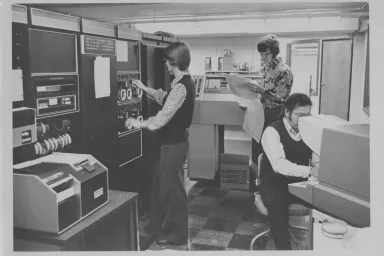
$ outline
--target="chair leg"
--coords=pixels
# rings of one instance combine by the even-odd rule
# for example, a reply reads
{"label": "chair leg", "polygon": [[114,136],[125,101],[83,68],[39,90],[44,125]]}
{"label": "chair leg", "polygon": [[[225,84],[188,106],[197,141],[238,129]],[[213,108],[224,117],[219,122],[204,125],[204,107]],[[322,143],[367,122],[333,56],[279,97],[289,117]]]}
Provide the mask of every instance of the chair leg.
{"label": "chair leg", "polygon": [[254,237],[251,242],[250,249],[252,252],[253,250],[254,243],[258,240],[256,239],[258,239],[266,235],[271,231],[268,229]]}
{"label": "chair leg", "polygon": [[293,228],[304,231],[309,231],[309,229],[305,227],[299,226],[294,225],[289,223],[290,228]]}
{"label": "chair leg", "polygon": [[303,250],[302,249],[299,243],[290,229],[289,228],[289,233],[292,239],[298,248],[299,250]]}

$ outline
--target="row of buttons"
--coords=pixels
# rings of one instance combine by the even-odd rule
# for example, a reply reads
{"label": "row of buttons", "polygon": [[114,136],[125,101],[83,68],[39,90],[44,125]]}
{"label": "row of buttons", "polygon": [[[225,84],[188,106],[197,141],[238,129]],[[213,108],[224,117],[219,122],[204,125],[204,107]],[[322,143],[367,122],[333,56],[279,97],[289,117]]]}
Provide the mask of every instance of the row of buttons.
{"label": "row of buttons", "polygon": [[21,54],[23,45],[21,42],[22,38],[22,33],[20,32],[15,32],[14,35],[15,35],[13,38],[14,43],[13,56],[13,69],[22,69],[22,65],[23,66]]}
{"label": "row of buttons", "polygon": [[138,115],[140,114],[142,110],[141,109],[141,103],[140,105],[136,103],[132,103],[134,104],[128,104],[120,105],[119,108],[119,113],[124,113],[130,111],[135,111],[139,114]]}
{"label": "row of buttons", "polygon": [[117,76],[117,80],[120,81],[125,81],[136,80],[140,80],[140,73],[127,73],[125,74],[118,74]]}

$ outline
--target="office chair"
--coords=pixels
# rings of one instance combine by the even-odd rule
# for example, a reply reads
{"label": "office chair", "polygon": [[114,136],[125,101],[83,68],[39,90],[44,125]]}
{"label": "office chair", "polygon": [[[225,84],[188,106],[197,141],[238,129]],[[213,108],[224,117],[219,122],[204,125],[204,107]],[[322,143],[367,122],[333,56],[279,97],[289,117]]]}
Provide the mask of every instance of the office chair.
{"label": "office chair", "polygon": [[[309,215],[309,209],[301,204],[291,204],[289,207],[289,216],[305,216]],[[255,242],[259,239],[262,246],[262,250],[266,246],[268,239],[268,235],[270,231],[269,226],[269,221],[266,224],[266,230],[259,234],[254,237],[251,242],[250,249],[252,251],[254,247]],[[309,231],[308,228],[299,226],[293,225],[289,222],[289,234],[291,238],[300,250],[302,250],[300,245],[291,230],[292,229],[296,229],[305,231]],[[267,209],[263,203],[259,194],[258,195],[256,191],[255,198],[256,206],[262,215],[268,216],[268,212]],[[264,154],[260,154],[258,158],[257,174],[256,185],[259,186],[260,184],[260,171],[261,161]],[[256,200],[256,197],[259,197],[259,200]]]}

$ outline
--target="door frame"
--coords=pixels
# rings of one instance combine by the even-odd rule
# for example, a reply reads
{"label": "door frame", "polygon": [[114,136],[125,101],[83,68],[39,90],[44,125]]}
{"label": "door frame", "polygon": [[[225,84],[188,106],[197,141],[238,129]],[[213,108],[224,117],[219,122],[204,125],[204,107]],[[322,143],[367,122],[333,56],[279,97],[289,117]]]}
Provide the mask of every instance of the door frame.
{"label": "door frame", "polygon": [[[291,49],[293,48],[291,48],[293,44],[301,44],[314,43],[318,43],[318,52],[317,61],[318,65],[317,70],[317,78],[320,76],[319,75],[319,60],[321,52],[320,53],[320,49],[321,39],[320,38],[316,39],[317,38],[313,38],[311,39],[304,39],[292,40],[287,43],[286,58],[286,63],[290,68],[291,66],[292,53]],[[307,96],[319,96],[319,85],[318,81],[320,81],[317,79],[316,83],[316,89],[312,94],[311,89],[310,87],[309,89],[309,95]]]}
{"label": "door frame", "polygon": [[349,121],[350,117],[350,113],[351,93],[352,72],[353,62],[354,40],[354,38],[350,36],[344,36],[340,37],[324,38],[320,39],[319,55],[318,74],[318,81],[317,88],[320,84],[319,93],[319,104],[318,108],[319,114],[318,112],[319,115],[321,111],[322,89],[322,77],[323,51],[323,47],[324,41],[335,41],[346,40],[350,40],[352,41],[351,48],[351,57],[350,72],[349,85],[348,106],[347,117],[347,121]]}

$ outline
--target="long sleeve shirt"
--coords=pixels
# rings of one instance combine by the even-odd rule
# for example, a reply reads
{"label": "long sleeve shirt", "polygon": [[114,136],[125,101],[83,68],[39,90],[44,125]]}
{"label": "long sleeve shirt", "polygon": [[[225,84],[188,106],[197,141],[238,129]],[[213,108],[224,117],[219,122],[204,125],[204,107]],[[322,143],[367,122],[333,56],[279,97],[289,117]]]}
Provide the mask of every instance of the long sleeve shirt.
{"label": "long sleeve shirt", "polygon": [[[269,160],[274,171],[283,175],[297,177],[308,178],[310,171],[312,167],[308,166],[298,165],[286,159],[286,156],[281,142],[279,133],[272,127],[267,127],[264,132],[261,141],[264,151]],[[292,139],[300,142],[301,138],[300,134],[295,132],[288,122],[287,118],[283,118],[284,125]]]}
{"label": "long sleeve shirt", "polygon": [[279,57],[267,65],[263,66],[264,73],[263,80],[263,86],[265,90],[261,97],[261,101],[265,109],[266,108],[270,108],[281,107],[290,94],[293,82],[293,75],[291,70],[289,66],[283,63],[281,58]]}
{"label": "long sleeve shirt", "polygon": [[163,100],[167,93],[161,89],[155,90],[151,88],[148,88],[147,95],[155,100],[158,104],[162,106],[162,109],[158,112],[156,116],[150,117],[146,120],[139,123],[141,128],[146,128],[150,130],[157,130],[166,125],[172,118],[185,101],[187,93],[186,89],[184,85],[178,82],[182,79],[184,75],[188,75],[188,72],[183,72],[173,80],[171,84],[171,88],[168,97],[163,106]]}

